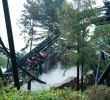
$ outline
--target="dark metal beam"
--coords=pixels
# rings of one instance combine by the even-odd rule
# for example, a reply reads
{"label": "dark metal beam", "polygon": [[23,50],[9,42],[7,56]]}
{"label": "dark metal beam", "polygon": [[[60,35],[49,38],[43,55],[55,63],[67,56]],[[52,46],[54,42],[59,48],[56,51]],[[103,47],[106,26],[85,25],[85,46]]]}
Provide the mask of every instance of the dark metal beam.
{"label": "dark metal beam", "polygon": [[[79,91],[80,87],[79,80],[80,82],[79,77],[80,77],[79,72],[80,69],[79,66],[80,68],[79,59],[77,59],[77,83],[76,90]],[[78,37],[78,42],[77,40],[78,43],[77,48],[77,52],[78,56],[80,51],[78,50],[80,49],[79,44],[80,46],[79,42],[79,38]],[[79,34],[78,32],[77,36],[79,37]]]}
{"label": "dark metal beam", "polygon": [[19,80],[18,74],[18,70],[16,62],[15,50],[14,45],[13,36],[11,24],[10,16],[8,4],[7,0],[2,0],[4,12],[5,19],[7,31],[8,40],[9,44],[10,51],[11,61],[13,70],[14,84],[16,88],[17,86],[17,89],[20,89]]}
{"label": "dark metal beam", "polygon": [[106,68],[103,72],[96,84],[103,84],[105,79],[107,78],[110,71],[110,64],[108,64]]}

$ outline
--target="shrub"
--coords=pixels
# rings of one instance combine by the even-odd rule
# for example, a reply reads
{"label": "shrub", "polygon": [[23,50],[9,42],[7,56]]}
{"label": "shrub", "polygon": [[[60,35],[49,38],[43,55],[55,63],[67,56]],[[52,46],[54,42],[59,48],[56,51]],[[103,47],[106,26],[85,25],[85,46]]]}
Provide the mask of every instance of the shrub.
{"label": "shrub", "polygon": [[62,89],[58,90],[60,89],[51,89],[47,91],[39,92],[38,92],[22,91],[18,90],[15,88],[9,87],[11,86],[6,87],[2,87],[2,89],[0,91],[0,100],[110,100],[110,87],[109,87],[103,85],[99,86],[93,86],[89,88],[85,91],[83,93],[80,91],[71,91],[71,90],[67,88],[60,90]]}
{"label": "shrub", "polygon": [[93,86],[89,88],[85,91],[88,96],[88,99],[91,100],[110,100],[110,87],[109,87],[102,85],[98,85],[100,86]]}
{"label": "shrub", "polygon": [[0,52],[0,67],[6,67],[7,62],[7,58],[4,54]]}
{"label": "shrub", "polygon": [[0,76],[0,90],[3,86],[3,82]]}
{"label": "shrub", "polygon": [[16,89],[15,88],[11,89],[9,88],[11,87],[5,87],[3,90],[1,95],[0,96],[0,100],[88,100],[87,97],[87,95],[83,93],[75,91],[71,91],[70,89],[65,89],[61,90],[57,89],[58,90],[52,89],[48,91],[38,92],[32,92],[26,91],[28,92],[19,91]]}

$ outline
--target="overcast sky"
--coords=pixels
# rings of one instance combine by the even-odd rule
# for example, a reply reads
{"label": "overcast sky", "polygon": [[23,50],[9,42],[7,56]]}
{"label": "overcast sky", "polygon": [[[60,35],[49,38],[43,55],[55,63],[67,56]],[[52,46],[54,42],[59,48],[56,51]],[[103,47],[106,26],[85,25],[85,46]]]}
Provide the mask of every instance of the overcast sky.
{"label": "overcast sky", "polygon": [[[23,9],[23,3],[27,0],[8,0],[9,2],[9,7],[11,19],[13,33],[15,45],[15,50],[19,51],[24,45],[24,41],[23,38],[18,34],[20,34],[20,30],[17,25],[18,24],[16,24],[18,19],[20,18],[21,12]],[[7,37],[5,25],[4,15],[2,5],[2,0],[0,0],[0,35],[7,46],[8,43],[7,42]],[[103,5],[102,0],[97,0],[97,4],[98,6]],[[67,0],[70,1],[72,0]]]}
{"label": "overcast sky", "polygon": [[[24,43],[24,41],[20,35],[18,34],[20,34],[20,30],[17,25],[17,23],[16,25],[18,18],[19,20],[21,13],[22,8],[23,10],[23,3],[27,0],[8,0],[9,2],[9,7],[11,20],[13,33],[15,45],[16,50],[19,51],[24,45],[23,41]],[[8,39],[7,41],[7,35],[5,25],[4,14],[2,4],[2,0],[0,0],[0,35],[7,46],[8,42],[7,44]]]}

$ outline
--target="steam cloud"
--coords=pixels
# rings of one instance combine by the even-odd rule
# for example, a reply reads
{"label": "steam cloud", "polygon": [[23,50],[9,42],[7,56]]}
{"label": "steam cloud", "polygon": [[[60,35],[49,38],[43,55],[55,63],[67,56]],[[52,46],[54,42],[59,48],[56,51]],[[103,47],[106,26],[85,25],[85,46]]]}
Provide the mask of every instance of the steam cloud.
{"label": "steam cloud", "polygon": [[[62,67],[61,63],[58,63],[56,68],[51,70],[47,73],[43,73],[40,77],[39,75],[39,79],[41,79],[41,80],[46,82],[47,84],[46,85],[42,84],[37,83],[39,82],[33,81],[31,84],[31,91],[41,91],[46,90],[51,88],[49,87],[55,86],[53,85],[58,84],[62,82],[66,79],[70,77],[76,77],[77,75],[77,68],[74,66],[68,69],[65,73],[65,75],[63,75],[63,74],[65,70],[66,69],[62,69]],[[21,90],[27,90],[27,84],[24,84],[21,88]]]}

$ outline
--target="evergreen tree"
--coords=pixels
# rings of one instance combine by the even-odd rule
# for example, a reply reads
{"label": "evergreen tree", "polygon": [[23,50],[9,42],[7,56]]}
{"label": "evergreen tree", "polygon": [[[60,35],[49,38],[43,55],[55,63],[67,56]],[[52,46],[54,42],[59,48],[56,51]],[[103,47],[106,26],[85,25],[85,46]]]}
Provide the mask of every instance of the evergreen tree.
{"label": "evergreen tree", "polygon": [[[37,28],[41,28],[41,30],[44,30],[45,29],[50,32],[56,32],[54,31],[58,30],[59,23],[57,13],[57,9],[60,8],[61,5],[64,0],[27,0],[27,3],[24,4],[24,10],[22,11],[21,20],[20,18],[20,23],[23,27],[22,26],[23,31],[22,29],[22,34],[26,35],[25,37],[26,39],[29,35],[29,39],[27,39],[27,43],[26,46],[30,45],[29,44],[29,42],[30,40],[32,45],[32,38],[36,36],[35,35],[39,34],[40,32],[38,31],[37,33]],[[43,33],[39,35],[41,35],[41,38],[40,37],[38,38],[33,39],[35,40],[38,40],[40,38],[41,39],[42,38],[45,37],[45,33],[44,35]]]}
{"label": "evergreen tree", "polygon": [[[93,60],[93,57],[96,57],[91,55],[93,55],[92,51],[93,52],[95,53],[94,48],[92,48],[90,44],[92,42],[86,38],[90,37],[89,36],[89,33],[88,26],[92,24],[91,19],[96,16],[96,12],[95,14],[96,9],[94,8],[92,8],[92,2],[89,0],[74,0],[74,4],[70,4],[66,2],[63,4],[62,9],[61,8],[58,12],[60,24],[60,28],[63,34],[62,33],[62,37],[66,40],[66,44],[67,42],[72,48],[70,49],[66,48],[71,52],[73,52],[73,57],[76,57],[72,59],[74,61],[70,60],[75,63],[77,60],[74,59],[79,59],[81,65],[82,58],[85,62],[86,63],[91,64]],[[79,50],[80,52],[78,54],[76,53],[79,46]],[[68,39],[68,34],[70,35]],[[68,63],[68,60],[66,60],[63,62],[67,61]],[[82,56],[83,53],[83,58]],[[69,55],[68,57],[70,57]],[[91,53],[88,53],[89,52]]]}

